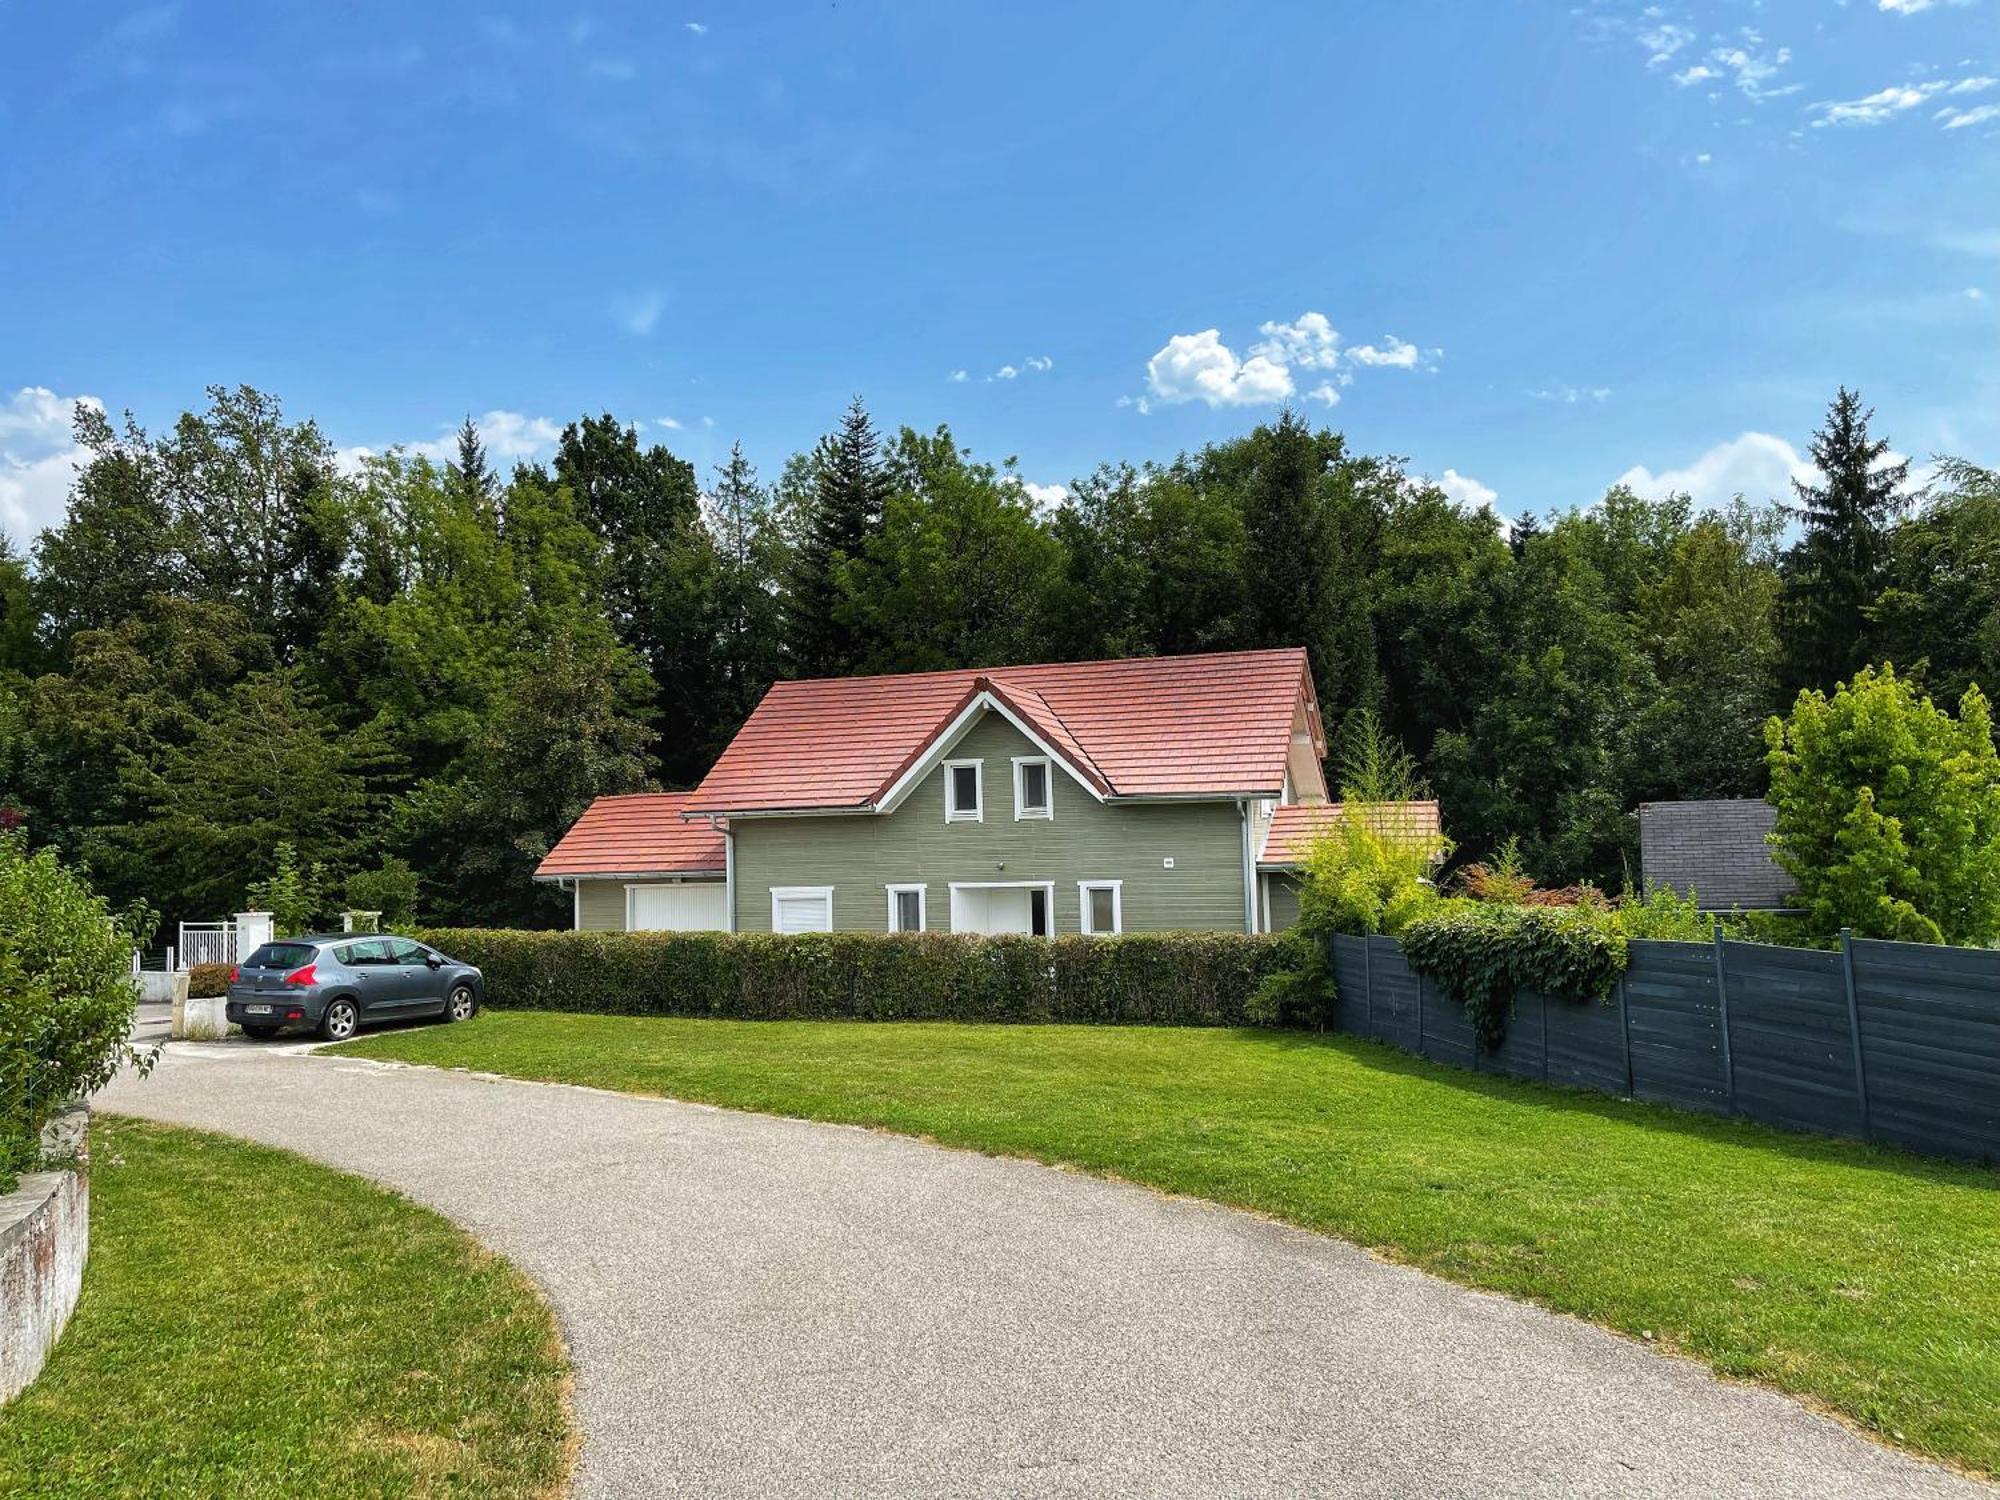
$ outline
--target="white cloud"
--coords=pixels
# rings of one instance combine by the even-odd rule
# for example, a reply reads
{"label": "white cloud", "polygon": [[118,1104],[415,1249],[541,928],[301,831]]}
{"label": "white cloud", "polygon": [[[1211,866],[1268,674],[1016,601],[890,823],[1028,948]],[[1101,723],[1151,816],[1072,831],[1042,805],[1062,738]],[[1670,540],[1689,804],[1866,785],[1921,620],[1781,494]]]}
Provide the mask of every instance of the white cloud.
{"label": "white cloud", "polygon": [[[1798,91],[1800,84],[1766,87],[1766,82],[1791,60],[1790,48],[1780,47],[1768,55],[1743,48],[1726,46],[1713,49],[1706,59],[1729,75],[1739,91],[1752,100],[1781,97]],[[1755,33],[1746,31],[1744,35],[1754,47],[1762,40]]]}
{"label": "white cloud", "polygon": [[1148,394],[1170,404],[1199,400],[1213,407],[1277,403],[1300,393],[1294,372],[1323,371],[1331,373],[1302,392],[1305,398],[1331,406],[1340,400],[1339,388],[1353,383],[1353,366],[1435,369],[1442,348],[1422,349],[1390,333],[1379,346],[1366,344],[1343,348],[1339,333],[1322,313],[1308,311],[1292,322],[1266,321],[1258,327],[1263,337],[1240,356],[1222,340],[1218,329],[1173,336],[1147,363]]}
{"label": "white cloud", "polygon": [[683,22],[683,29],[698,37],[707,35],[710,29],[706,24],[695,21]]}
{"label": "white cloud", "polygon": [[1003,364],[994,374],[992,378],[1002,380],[1012,380],[1018,377],[1020,370],[1012,364]]}
{"label": "white cloud", "polygon": [[1437,481],[1438,487],[1454,502],[1467,506],[1491,506],[1497,498],[1497,492],[1489,486],[1470,476],[1460,474],[1455,469],[1447,467]]}
{"label": "white cloud", "polygon": [[669,416],[656,418],[656,425],[666,430],[677,431],[682,430],[683,424],[675,418]]}
{"label": "white cloud", "polygon": [[1345,356],[1352,362],[1369,366],[1382,366],[1409,369],[1417,368],[1420,356],[1418,348],[1392,334],[1387,334],[1381,348],[1370,345],[1358,345],[1349,349]]}
{"label": "white cloud", "polygon": [[956,369],[948,375],[947,380],[952,383],[964,383],[968,377],[968,372],[964,369]]}
{"label": "white cloud", "polygon": [[1880,11],[1906,15],[1915,15],[1931,8],[1936,0],[1878,0],[1878,7]]}
{"label": "white cloud", "polygon": [[[1877,125],[1898,117],[1940,96],[1963,96],[1986,91],[2000,81],[1988,76],[1972,76],[1956,80],[1935,79],[1912,85],[1892,85],[1862,98],[1844,101],[1823,101],[1812,106],[1821,116],[1812,122],[1815,127]],[[1979,123],[1971,116],[1993,117],[1982,108],[1963,112],[1949,105],[1936,116],[1946,121],[1945,128],[1955,128],[1961,123]]]}
{"label": "white cloud", "polygon": [[1265,340],[1250,347],[1250,356],[1262,356],[1279,363],[1307,369],[1331,369],[1338,364],[1340,356],[1340,336],[1323,314],[1309,311],[1292,323],[1268,321],[1259,326]]}
{"label": "white cloud", "polygon": [[1587,400],[1596,403],[1601,403],[1607,400],[1613,392],[1608,387],[1579,388],[1566,384],[1558,384],[1550,387],[1537,389],[1528,392],[1533,399],[1568,405],[1575,405]]}
{"label": "white cloud", "polygon": [[1987,104],[1963,112],[1950,106],[1938,113],[1945,129],[1955,129],[1974,126],[1996,119],[2000,119],[2000,105]]}
{"label": "white cloud", "polygon": [[1026,365],[1029,370],[1040,372],[1045,372],[1052,368],[1053,360],[1047,356],[1040,357],[1029,357],[1026,361]]}
{"label": "white cloud", "polygon": [[1174,335],[1147,363],[1148,388],[1153,396],[1172,405],[1200,399],[1211,407],[1283,402],[1295,389],[1289,368],[1263,353],[1242,360],[1220,340],[1219,330],[1212,328],[1198,333]]}
{"label": "white cloud", "polygon": [[1695,39],[1695,32],[1689,27],[1663,22],[1638,33],[1638,40],[1648,53],[1647,67],[1660,67]]}
{"label": "white cloud", "polygon": [[1024,493],[1039,507],[1053,508],[1065,503],[1070,495],[1067,486],[1060,484],[1039,484],[1024,480],[1017,475],[1007,474],[1002,476],[1002,482],[1010,484]]}
{"label": "white cloud", "polygon": [[1722,74],[1704,64],[1694,64],[1673,77],[1673,82],[1682,87],[1688,87],[1701,82],[1719,78]]}
{"label": "white cloud", "polygon": [[1774,435],[1752,431],[1712,447],[1684,466],[1655,472],[1643,465],[1634,465],[1615,481],[1642,495],[1657,498],[1673,493],[1687,493],[1700,506],[1722,505],[1739,493],[1754,502],[1789,498],[1792,479],[1811,480],[1817,472],[1789,441]]}
{"label": "white cloud", "polygon": [[1963,296],[1969,300],[1976,302],[1983,301],[1987,295],[1983,288],[1972,286],[1963,289]]}
{"label": "white cloud", "polygon": [[[477,418],[474,424],[490,460],[527,459],[553,446],[560,439],[561,426],[550,419],[506,410],[491,410]],[[437,439],[405,445],[411,454],[442,462],[456,460],[458,448],[456,424],[445,427]]]}
{"label": "white cloud", "polygon": [[629,332],[638,337],[649,337],[656,327],[664,309],[665,299],[659,291],[650,289],[621,301],[615,309],[620,324]]}
{"label": "white cloud", "polygon": [[87,455],[74,441],[72,430],[75,407],[80,404],[102,411],[103,403],[95,396],[62,397],[46,387],[24,387],[0,404],[0,530],[24,546],[42,529],[61,523],[76,467]]}
{"label": "white cloud", "polygon": [[1705,152],[1697,154],[1694,158],[1697,164],[1706,166],[1711,163],[1713,159],[1711,153]]}

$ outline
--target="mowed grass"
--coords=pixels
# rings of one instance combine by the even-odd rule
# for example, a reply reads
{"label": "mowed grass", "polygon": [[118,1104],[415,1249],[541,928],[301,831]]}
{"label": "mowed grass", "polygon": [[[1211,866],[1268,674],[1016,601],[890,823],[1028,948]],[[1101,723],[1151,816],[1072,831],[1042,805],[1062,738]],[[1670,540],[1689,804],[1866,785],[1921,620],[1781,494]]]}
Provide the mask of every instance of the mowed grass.
{"label": "mowed grass", "polygon": [[440,1217],[387,1190],[284,1153],[212,1135],[100,1115],[92,1127],[92,1243],[81,1300],[42,1375],[0,1414],[0,1495],[56,1500],[133,1496],[548,1496],[562,1492],[571,1464],[566,1412],[567,1362],[551,1314],[527,1279]]}
{"label": "mowed grass", "polygon": [[1700,1358],[1718,1370],[1818,1399],[1897,1443],[1977,1469],[2000,1470],[2000,1173],[1449,1069],[1364,1041],[1297,1034],[1199,1029],[710,1021],[488,1012],[469,1024],[373,1035],[343,1049],[363,1055],[606,1087],[807,1118],[873,1125],[989,1152],[1023,1155],[1248,1208],[1355,1241],[1464,1283],[1526,1297]]}

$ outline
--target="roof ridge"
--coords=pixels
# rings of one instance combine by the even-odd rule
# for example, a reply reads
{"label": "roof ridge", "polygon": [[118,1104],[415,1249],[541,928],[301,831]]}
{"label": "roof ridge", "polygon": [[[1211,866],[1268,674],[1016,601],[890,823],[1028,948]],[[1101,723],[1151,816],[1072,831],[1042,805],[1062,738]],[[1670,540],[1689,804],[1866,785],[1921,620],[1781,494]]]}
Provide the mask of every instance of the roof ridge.
{"label": "roof ridge", "polygon": [[1068,737],[1087,766],[1107,791],[1116,791],[1116,785],[1088,749],[1083,740],[1067,722],[1053,703],[1040,691],[1023,683],[1018,690],[1032,694],[1037,699]]}
{"label": "roof ridge", "polygon": [[828,682],[859,683],[950,678],[961,675],[981,676],[998,673],[1115,666],[1149,663],[1182,663],[1266,657],[1301,657],[1308,654],[1303,646],[1286,646],[1180,653],[1169,655],[1131,655],[1114,658],[1089,658],[1071,661],[1043,661],[928,669],[906,672],[890,672],[773,680],[772,691]]}

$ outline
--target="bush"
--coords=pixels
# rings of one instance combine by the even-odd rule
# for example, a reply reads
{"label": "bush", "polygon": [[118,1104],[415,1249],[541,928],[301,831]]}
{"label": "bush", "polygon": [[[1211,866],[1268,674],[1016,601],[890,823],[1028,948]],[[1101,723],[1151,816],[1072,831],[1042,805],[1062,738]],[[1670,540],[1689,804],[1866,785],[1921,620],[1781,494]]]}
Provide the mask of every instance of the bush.
{"label": "bush", "polygon": [[217,963],[191,965],[188,971],[189,979],[189,998],[215,998],[225,995],[230,979],[233,965]]}
{"label": "bush", "polygon": [[486,1004],[501,1008],[616,1014],[761,1019],[937,1020],[1234,1026],[1250,1022],[1249,1000],[1263,980],[1284,966],[1284,946],[1274,937],[1198,932],[1045,939],[1007,936],[849,933],[776,936],[757,934],[544,932],[491,929],[426,929],[420,939],[484,971]]}
{"label": "bush", "polygon": [[1517,993],[1528,986],[1558,997],[1582,1001],[1602,999],[1626,967],[1628,949],[1614,910],[1599,898],[1568,907],[1524,907],[1460,903],[1409,925],[1401,941],[1410,968],[1437,985],[1446,998],[1463,1005],[1480,1044],[1490,1051],[1499,1045]]}
{"label": "bush", "polygon": [[138,994],[130,973],[130,944],[99,899],[48,850],[29,856],[20,833],[0,834],[0,1189],[7,1189],[40,1155],[39,1132],[56,1111],[105,1083],[131,1051],[126,1042]]}

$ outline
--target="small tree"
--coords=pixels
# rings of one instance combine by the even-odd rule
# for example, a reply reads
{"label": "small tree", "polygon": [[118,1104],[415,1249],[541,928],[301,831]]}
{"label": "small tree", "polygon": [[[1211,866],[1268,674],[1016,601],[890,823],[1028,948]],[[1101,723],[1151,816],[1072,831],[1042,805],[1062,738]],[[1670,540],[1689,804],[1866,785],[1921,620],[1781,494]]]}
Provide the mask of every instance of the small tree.
{"label": "small tree", "polygon": [[1343,735],[1337,765],[1342,815],[1307,848],[1300,899],[1300,925],[1317,934],[1393,934],[1437,896],[1429,875],[1451,849],[1449,841],[1412,820],[1406,805],[1427,797],[1429,791],[1412,757],[1383,729],[1372,711],[1362,710],[1353,715]]}
{"label": "small tree", "polygon": [[322,864],[307,865],[302,861],[294,843],[280,840],[275,847],[273,873],[266,879],[251,883],[248,889],[248,898],[254,909],[270,911],[275,935],[287,937],[302,935],[311,931],[322,912],[325,870]]}
{"label": "small tree", "polygon": [[102,902],[48,850],[29,856],[22,834],[0,834],[0,1192],[10,1189],[19,1171],[32,1165],[39,1154],[39,1131],[58,1108],[103,1086],[132,1052],[126,1041],[138,995],[129,970],[130,935],[121,931]]}
{"label": "small tree", "polygon": [[1996,757],[1987,702],[1976,686],[1966,691],[1955,720],[1886,666],[1863,669],[1829,698],[1810,688],[1800,694],[1788,720],[1770,719],[1766,732],[1776,826],[1772,838],[1777,860],[1793,877],[1814,929],[1825,935],[1845,926],[1866,937],[1986,945],[2000,938],[2000,757]]}

